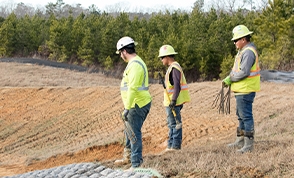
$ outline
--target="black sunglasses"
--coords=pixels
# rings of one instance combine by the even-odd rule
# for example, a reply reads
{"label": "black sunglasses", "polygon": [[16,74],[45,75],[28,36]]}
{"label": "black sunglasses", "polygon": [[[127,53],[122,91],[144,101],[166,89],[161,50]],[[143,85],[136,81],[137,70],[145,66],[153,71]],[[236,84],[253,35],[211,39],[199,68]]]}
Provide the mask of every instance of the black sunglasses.
{"label": "black sunglasses", "polygon": [[240,38],[232,41],[235,43],[242,39],[243,38]]}
{"label": "black sunglasses", "polygon": [[162,56],[164,57],[160,57],[159,59],[162,60],[167,56]]}

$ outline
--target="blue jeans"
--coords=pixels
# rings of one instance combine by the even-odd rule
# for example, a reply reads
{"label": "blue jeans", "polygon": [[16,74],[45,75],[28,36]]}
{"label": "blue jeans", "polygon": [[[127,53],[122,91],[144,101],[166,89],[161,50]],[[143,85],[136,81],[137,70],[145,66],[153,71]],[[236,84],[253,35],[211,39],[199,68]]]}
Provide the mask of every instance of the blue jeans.
{"label": "blue jeans", "polygon": [[[167,119],[168,126],[169,130],[169,132],[168,137],[169,135],[167,146],[169,148],[177,149],[181,149],[182,139],[182,128],[178,129],[174,128],[176,127],[176,123],[175,118],[170,107],[166,107]],[[175,106],[175,111],[177,120],[181,123],[181,112],[180,114],[182,107],[183,109],[183,105],[178,105],[180,106]]]}
{"label": "blue jeans", "polygon": [[131,108],[129,111],[128,118],[128,122],[136,136],[137,140],[133,145],[127,137],[126,138],[126,148],[131,149],[131,159],[132,167],[138,167],[143,163],[142,150],[143,146],[142,145],[142,134],[141,129],[146,118],[149,112],[151,106],[151,102],[141,108],[140,109],[138,105],[135,105],[135,108]]}
{"label": "blue jeans", "polygon": [[239,123],[239,127],[241,130],[245,130],[247,132],[254,131],[254,122],[252,110],[252,106],[255,96],[256,93],[255,92],[251,92],[253,93],[242,95],[235,95],[236,101],[236,114],[238,118]]}

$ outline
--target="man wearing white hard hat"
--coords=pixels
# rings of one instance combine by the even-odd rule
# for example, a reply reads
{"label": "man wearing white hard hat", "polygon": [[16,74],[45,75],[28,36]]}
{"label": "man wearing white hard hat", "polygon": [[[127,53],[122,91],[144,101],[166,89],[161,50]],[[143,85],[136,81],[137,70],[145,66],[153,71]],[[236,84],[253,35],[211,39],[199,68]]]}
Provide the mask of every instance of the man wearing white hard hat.
{"label": "man wearing white hard hat", "polygon": [[142,150],[142,134],[141,129],[146,118],[149,112],[151,105],[151,96],[149,92],[149,85],[148,70],[144,62],[136,53],[135,46],[138,44],[130,37],[126,36],[121,38],[117,43],[117,49],[116,53],[120,55],[123,60],[128,63],[124,71],[123,76],[120,87],[121,95],[124,106],[124,110],[122,114],[122,117],[130,126],[134,134],[136,141],[131,140],[126,135],[126,144],[124,150],[123,159],[114,161],[116,165],[122,164],[126,164],[131,163],[131,170],[138,167],[143,163]]}
{"label": "man wearing white hard hat", "polygon": [[227,146],[233,148],[236,147],[241,148],[237,152],[243,153],[252,151],[254,143],[254,120],[252,111],[252,107],[256,92],[260,91],[260,71],[258,57],[258,53],[256,47],[250,40],[252,32],[246,26],[242,25],[237,25],[233,30],[233,36],[232,40],[238,50],[232,70],[229,76],[228,76],[223,80],[223,84],[227,86],[231,86],[231,89],[234,93],[236,100],[236,114],[238,118],[239,124],[237,128],[237,136],[235,141]]}

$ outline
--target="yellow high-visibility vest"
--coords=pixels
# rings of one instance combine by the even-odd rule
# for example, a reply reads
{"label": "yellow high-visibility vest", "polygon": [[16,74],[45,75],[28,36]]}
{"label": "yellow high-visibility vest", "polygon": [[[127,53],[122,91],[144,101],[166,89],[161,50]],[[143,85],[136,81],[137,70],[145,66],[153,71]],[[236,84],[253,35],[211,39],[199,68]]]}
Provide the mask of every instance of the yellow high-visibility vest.
{"label": "yellow high-visibility vest", "polygon": [[[181,75],[180,80],[181,89],[178,97],[176,101],[176,105],[180,105],[191,101],[188,89],[188,87],[183,71],[181,67],[178,62],[173,62],[169,67],[166,73],[165,77],[165,81],[167,92],[169,94],[164,94],[164,106],[169,106],[170,102],[169,101],[170,98],[171,101],[174,91],[174,86],[170,84],[169,77],[170,73],[172,70],[172,68],[175,68],[180,71]],[[168,100],[168,96],[169,98]]]}
{"label": "yellow high-visibility vest", "polygon": [[247,47],[241,50],[236,56],[234,65],[232,69],[233,74],[238,73],[240,70],[241,57],[245,50],[252,50],[255,55],[256,59],[254,64],[251,68],[250,73],[250,75],[246,78],[237,82],[232,82],[231,86],[231,90],[235,92],[244,93],[255,92],[260,91],[260,71],[258,59],[258,54],[255,48],[253,47]]}

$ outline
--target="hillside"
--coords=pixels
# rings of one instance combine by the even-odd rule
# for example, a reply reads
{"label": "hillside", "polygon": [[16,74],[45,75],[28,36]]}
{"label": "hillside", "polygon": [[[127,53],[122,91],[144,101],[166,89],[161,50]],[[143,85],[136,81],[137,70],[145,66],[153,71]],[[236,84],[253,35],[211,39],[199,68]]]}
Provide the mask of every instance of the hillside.
{"label": "hillside", "polygon": [[[100,74],[83,72],[38,65],[1,62],[0,76],[0,176],[13,175],[67,164],[85,162],[99,162],[110,167],[114,168],[113,161],[122,156],[123,124],[119,116],[123,108],[119,90],[119,80],[106,77]],[[254,153],[238,155],[232,150],[226,149],[226,144],[234,140],[237,123],[235,115],[235,100],[232,93],[231,98],[231,115],[218,114],[218,109],[212,109],[211,105],[221,85],[220,81],[188,84],[192,100],[189,104],[185,105],[182,111],[183,119],[183,147],[182,151],[172,154],[159,155],[166,148],[167,130],[165,111],[162,105],[163,91],[161,84],[150,84],[150,90],[153,100],[150,113],[143,127],[143,146],[144,162],[143,167],[153,167],[166,177],[208,177],[212,176],[221,177],[289,177],[294,176],[293,114],[294,102],[293,98],[294,94],[293,84],[281,84],[261,82],[261,91],[257,94],[254,104],[254,112],[256,128],[256,144]]]}

